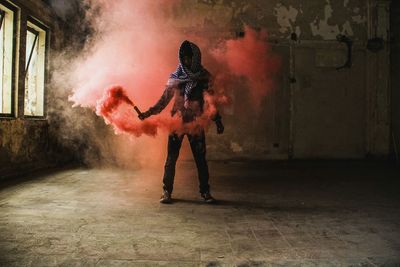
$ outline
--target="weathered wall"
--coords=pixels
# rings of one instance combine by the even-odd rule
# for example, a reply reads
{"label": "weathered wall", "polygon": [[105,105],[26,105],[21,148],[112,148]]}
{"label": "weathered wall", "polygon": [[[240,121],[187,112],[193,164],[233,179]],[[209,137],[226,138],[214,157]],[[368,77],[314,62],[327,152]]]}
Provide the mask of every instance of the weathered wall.
{"label": "weathered wall", "polygon": [[[301,39],[306,40],[316,39],[319,40],[335,40],[337,34],[341,33],[354,37],[355,39],[362,40],[366,38],[368,34],[367,32],[368,8],[367,0],[312,1],[290,0],[273,0],[269,1],[255,0],[188,0],[183,2],[182,6],[177,10],[175,19],[178,25],[184,28],[198,31],[202,28],[210,28],[204,26],[213,25],[216,32],[226,31],[228,28],[235,31],[242,28],[244,24],[250,25],[255,28],[267,28],[270,34],[271,39],[289,39],[292,33],[296,33]],[[203,17],[195,15],[201,13]]]}
{"label": "weathered wall", "polygon": [[[230,158],[234,157],[257,158],[347,158],[386,157],[389,153],[390,136],[389,93],[389,48],[387,44],[387,32],[389,28],[389,1],[361,0],[318,1],[282,0],[261,1],[221,0],[188,0],[175,12],[174,20],[177,26],[188,32],[203,34],[206,30],[208,36],[231,38],[240,34],[245,24],[257,29],[264,28],[268,30],[270,43],[282,59],[283,65],[281,76],[277,77],[277,85],[265,99],[262,112],[255,116],[242,111],[241,107],[233,108],[233,112],[224,116],[227,123],[227,131],[224,137],[216,137],[210,133],[209,158]],[[353,40],[353,66],[339,71],[335,67],[343,66],[347,58],[347,47],[335,39],[339,33]],[[383,49],[373,53],[367,49],[367,40],[375,37],[383,38],[385,45]],[[246,106],[245,100],[236,101],[235,105]],[[193,14],[200,14],[204,15],[199,17]]]}
{"label": "weathered wall", "polygon": [[[262,159],[315,158],[347,158],[384,157],[388,156],[391,140],[390,128],[389,59],[388,33],[389,25],[389,0],[340,0],[336,1],[312,0],[308,1],[294,0],[185,0],[174,12],[172,19],[177,27],[184,31],[206,35],[214,39],[240,37],[245,24],[257,29],[266,28],[269,33],[269,41],[274,51],[281,56],[282,66],[280,74],[276,79],[276,85],[263,101],[262,109],[259,114],[246,113],[246,107],[252,104],[238,91],[232,106],[223,111],[226,133],[218,137],[212,130],[208,135],[209,159],[230,159],[235,158]],[[12,172],[18,169],[26,170],[47,164],[56,160],[82,159],[87,154],[98,154],[95,144],[86,143],[85,133],[80,134],[80,139],[57,140],[56,135],[67,125],[52,107],[53,100],[66,101],[66,96],[47,94],[54,96],[47,106],[52,115],[49,119],[37,120],[23,118],[24,79],[18,79],[18,103],[17,118],[11,119],[0,118],[0,173]],[[58,28],[56,20],[47,5],[41,1],[27,0],[14,0],[20,6],[21,22],[29,13],[51,27],[51,45],[55,48],[65,45],[65,37]],[[392,113],[393,131],[399,136],[399,95],[396,89],[400,86],[398,75],[394,73],[392,81]],[[347,48],[335,39],[338,34],[347,35],[353,42],[353,67],[337,71],[336,67],[346,62]],[[397,69],[399,52],[398,29],[393,26],[396,43],[392,46],[392,75]],[[367,40],[376,37],[383,38],[385,46],[380,50],[374,53],[367,49]],[[25,54],[25,23],[20,24],[19,54]],[[93,117],[93,123],[89,128],[97,127],[107,136],[107,127]],[[21,57],[17,60],[20,66],[25,66],[25,58]],[[392,25],[397,25],[399,16],[394,15]],[[79,109],[87,118],[92,116]],[[64,23],[64,27],[70,27],[71,23]],[[396,8],[398,13],[398,3],[393,3]],[[22,77],[23,67],[18,76]]]}
{"label": "weathered wall", "polygon": [[400,1],[392,1],[391,10],[391,73],[392,103],[392,117],[393,151],[396,156],[395,156],[399,162],[400,152],[400,74],[400,26]]}
{"label": "weathered wall", "polygon": [[54,160],[52,153],[55,147],[52,143],[50,136],[49,125],[47,118],[39,119],[27,118],[23,116],[24,106],[24,68],[18,66],[25,66],[25,56],[25,52],[27,17],[31,16],[39,20],[50,28],[51,44],[52,48],[56,48],[57,40],[62,33],[58,30],[52,13],[48,6],[39,1],[29,0],[21,0],[17,1],[12,1],[18,8],[18,26],[17,31],[20,38],[16,38],[17,57],[15,70],[16,72],[14,85],[16,108],[14,111],[16,117],[10,118],[0,118],[0,177],[17,172],[22,173],[51,164]]}

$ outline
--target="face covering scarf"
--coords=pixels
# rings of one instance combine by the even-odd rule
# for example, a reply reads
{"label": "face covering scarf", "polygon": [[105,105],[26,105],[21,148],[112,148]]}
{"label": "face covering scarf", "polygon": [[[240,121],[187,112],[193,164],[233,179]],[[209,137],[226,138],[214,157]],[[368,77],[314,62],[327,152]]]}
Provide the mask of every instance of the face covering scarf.
{"label": "face covering scarf", "polygon": [[[184,84],[184,107],[188,109],[189,103],[189,97],[192,91],[196,86],[198,81],[206,76],[207,72],[205,68],[201,64],[201,53],[199,47],[195,44],[188,41],[184,41],[181,45],[179,51],[179,63],[176,71],[172,73],[169,78],[168,84]],[[192,64],[189,68],[183,64],[184,54],[189,52],[190,51],[192,55]]]}

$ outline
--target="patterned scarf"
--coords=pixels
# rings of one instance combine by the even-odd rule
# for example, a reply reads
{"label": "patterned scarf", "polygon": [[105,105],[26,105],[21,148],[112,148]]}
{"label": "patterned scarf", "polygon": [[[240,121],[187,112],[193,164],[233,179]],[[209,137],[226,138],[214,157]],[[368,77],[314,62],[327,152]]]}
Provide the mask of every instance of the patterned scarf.
{"label": "patterned scarf", "polygon": [[[192,90],[196,87],[198,80],[204,77],[207,72],[201,64],[201,53],[199,47],[195,44],[188,41],[184,41],[181,45],[179,51],[179,60],[180,62],[175,72],[171,73],[168,83],[185,83],[184,88],[184,104],[185,108],[188,108],[189,96]],[[192,52],[192,65],[189,70],[183,63],[184,50],[190,48]]]}

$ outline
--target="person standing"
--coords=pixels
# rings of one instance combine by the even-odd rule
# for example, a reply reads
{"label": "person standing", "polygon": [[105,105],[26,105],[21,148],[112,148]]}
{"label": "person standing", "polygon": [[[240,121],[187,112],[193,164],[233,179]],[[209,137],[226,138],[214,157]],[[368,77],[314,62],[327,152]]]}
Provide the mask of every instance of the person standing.
{"label": "person standing", "polygon": [[[210,86],[210,82],[211,74],[201,65],[201,53],[199,47],[195,44],[186,40],[181,45],[179,49],[179,63],[176,71],[171,74],[169,78],[165,89],[161,97],[154,106],[150,107],[146,112],[139,114],[139,119],[144,120],[150,116],[158,114],[166,107],[174,96],[175,100],[171,113],[172,117],[176,115],[181,116],[183,124],[190,123],[203,114],[204,108],[204,92],[212,93]],[[172,203],[172,195],[176,164],[183,139],[186,134],[189,141],[198,172],[200,195],[206,203],[215,203],[216,201],[210,193],[209,176],[209,172],[206,157],[206,147],[205,132],[203,128],[197,133],[188,133],[178,134],[174,132],[170,133],[168,139],[168,153],[165,165],[163,180],[163,191],[160,202],[165,204]],[[224,133],[224,126],[220,115],[218,111],[212,119],[216,123],[218,135]]]}

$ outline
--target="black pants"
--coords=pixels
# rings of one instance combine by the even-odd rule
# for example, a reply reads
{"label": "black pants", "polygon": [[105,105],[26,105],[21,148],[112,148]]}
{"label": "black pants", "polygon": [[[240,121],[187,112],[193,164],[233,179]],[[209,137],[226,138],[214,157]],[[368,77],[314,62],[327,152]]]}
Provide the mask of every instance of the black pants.
{"label": "black pants", "polygon": [[[204,193],[209,192],[209,183],[208,185],[209,176],[208,167],[206,159],[206,154],[205,133],[203,132],[198,135],[194,135],[186,134],[188,138],[197,168],[198,172],[199,185],[200,189],[200,193]],[[173,133],[169,135],[168,142],[168,154],[167,159],[165,165],[165,170],[163,180],[163,189],[169,191],[167,192],[172,193],[174,180],[176,163],[179,155],[179,153],[184,136],[185,135],[178,135]]]}

